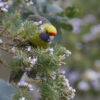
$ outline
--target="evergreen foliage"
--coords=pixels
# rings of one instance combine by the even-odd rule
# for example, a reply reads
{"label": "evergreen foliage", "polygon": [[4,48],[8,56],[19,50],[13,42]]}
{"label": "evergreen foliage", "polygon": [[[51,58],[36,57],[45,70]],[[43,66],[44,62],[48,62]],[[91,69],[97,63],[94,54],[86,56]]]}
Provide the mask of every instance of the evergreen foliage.
{"label": "evergreen foliage", "polygon": [[[23,22],[20,20],[20,16],[16,11],[15,14],[11,14],[4,19],[3,24],[5,27],[8,23],[9,25],[9,27],[7,29],[9,32],[11,36],[13,36],[14,39],[18,39],[19,43],[18,41],[19,44],[16,45],[16,47],[11,47],[14,48],[10,50],[14,57],[12,62],[9,62],[9,66],[12,70],[11,78],[14,79],[13,82],[19,82],[20,85],[20,75],[24,75],[26,72],[27,77],[30,79],[35,80],[35,83],[37,83],[37,86],[40,87],[40,96],[41,94],[40,100],[57,100],[61,98],[65,100],[68,100],[70,95],[72,96],[71,98],[75,97],[74,96],[74,89],[68,89],[70,88],[68,84],[69,84],[64,81],[66,80],[63,73],[61,76],[58,70],[61,66],[65,64],[65,62],[64,62],[67,56],[69,56],[71,53],[65,48],[59,45],[54,46],[54,48],[49,48],[45,49],[37,47],[38,48],[36,48],[28,43],[23,45],[24,46],[20,45],[24,39],[25,38],[21,38],[25,36],[28,38],[32,37],[33,35],[32,33],[38,30],[38,27],[39,23],[34,23],[30,21],[27,21],[22,24],[18,22]],[[28,100],[30,100],[28,97],[29,92],[30,87],[28,87],[29,83],[26,83],[24,82],[24,87],[20,89],[18,93],[13,96],[13,100],[18,100],[18,98],[23,97],[24,97]],[[13,33],[13,29],[15,29],[16,30],[14,34],[11,33]],[[19,29],[17,28],[21,25],[21,28]],[[12,45],[14,46],[17,42],[15,41],[16,42]],[[11,22],[15,19],[14,23]],[[30,84],[34,85],[34,82]],[[20,37],[21,33],[23,36]],[[18,23],[18,25],[15,24]],[[31,48],[30,49],[30,50],[27,49]],[[27,88],[28,88],[29,88],[28,91]],[[22,80],[24,81],[26,80]],[[25,85],[26,84],[28,85]],[[67,86],[68,85],[68,88]],[[26,94],[27,93],[27,96]]]}
{"label": "evergreen foliage", "polygon": [[[27,17],[31,14],[39,15],[49,19],[52,24],[55,25],[58,31],[58,34],[54,42],[57,43],[61,42],[61,29],[65,30],[67,29],[68,31],[72,30],[72,26],[67,22],[68,18],[69,17],[70,19],[71,14],[67,15],[63,13],[66,12],[62,10],[60,6],[56,6],[56,8],[53,4],[54,0],[49,0],[48,2],[44,0],[44,3],[39,0],[32,0],[34,4],[29,6],[31,7],[27,6],[30,4],[23,0],[14,0],[10,6],[8,10],[8,12],[5,18],[2,23],[4,28],[3,27],[2,35],[7,31],[13,40],[14,43],[11,45],[10,43],[10,50],[5,50],[7,51],[13,55],[13,60],[8,64],[11,69],[12,69],[11,78],[14,79],[12,82],[14,84],[19,88],[17,93],[13,95],[12,100],[31,100],[30,92],[34,92],[34,84],[39,89],[38,91],[40,95],[38,98],[40,100],[67,100],[72,99],[75,95],[75,90],[70,86],[68,81],[66,77],[65,76],[65,72],[59,72],[59,68],[65,64],[65,60],[71,53],[70,51],[60,45],[57,44],[51,48],[50,47],[46,49],[41,48],[37,47],[37,48],[30,44],[28,40],[26,40],[32,37],[33,37],[33,33],[37,33],[35,32],[38,31],[40,23],[38,22],[27,21]],[[53,6],[55,11],[53,11],[50,14],[50,10]],[[28,37],[25,39],[23,38]],[[28,1],[31,2],[31,0]],[[23,75],[22,76],[22,77],[19,76]]]}

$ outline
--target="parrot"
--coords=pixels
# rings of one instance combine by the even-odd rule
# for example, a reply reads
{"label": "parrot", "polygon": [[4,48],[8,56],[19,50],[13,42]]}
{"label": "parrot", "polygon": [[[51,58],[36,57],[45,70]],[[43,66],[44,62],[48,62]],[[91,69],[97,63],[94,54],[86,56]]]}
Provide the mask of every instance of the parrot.
{"label": "parrot", "polygon": [[[38,21],[38,23],[41,22],[40,25],[37,24],[37,27],[40,27],[38,28],[39,30],[36,32],[31,34],[33,34],[34,35],[29,38],[28,39],[31,44],[36,47],[48,48],[48,47],[50,43],[54,36],[55,37],[57,33],[57,32],[56,28],[45,18],[41,16],[35,15],[30,15],[27,19],[27,21],[31,21],[33,23],[37,23]],[[19,81],[25,72],[26,71],[21,70],[15,71],[17,70],[13,71],[12,71],[9,79],[9,83],[14,82],[15,83],[19,82]],[[20,29],[19,27],[19,33],[17,34],[23,38],[27,38],[27,36],[23,34],[23,30],[22,32],[23,28],[23,24]],[[43,29],[40,29],[39,28],[41,27],[41,24]]]}
{"label": "parrot", "polygon": [[[28,37],[29,42],[33,44],[33,45],[37,47],[48,48],[49,45],[55,36],[56,36],[57,32],[56,28],[45,18],[40,16],[34,15],[30,15],[27,20],[28,21],[32,21],[33,23],[38,22],[39,23],[40,21],[40,25],[37,25],[37,27],[39,27],[37,32],[32,33],[32,35],[29,39]],[[22,35],[22,37],[27,38],[27,36],[23,35],[23,31],[22,34],[21,31],[19,31],[19,35],[21,33]],[[23,27],[22,25],[22,29],[19,30],[24,30],[23,29]]]}

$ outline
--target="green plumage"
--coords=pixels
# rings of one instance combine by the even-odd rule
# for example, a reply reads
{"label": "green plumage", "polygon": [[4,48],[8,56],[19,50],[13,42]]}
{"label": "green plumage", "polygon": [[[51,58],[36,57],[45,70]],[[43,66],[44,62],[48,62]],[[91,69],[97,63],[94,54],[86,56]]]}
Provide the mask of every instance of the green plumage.
{"label": "green plumage", "polygon": [[28,21],[24,23],[23,23],[18,32],[18,35],[29,40],[31,43],[38,47],[40,47],[47,48],[49,44],[48,42],[43,40],[43,39],[40,38],[40,34],[44,32],[45,34],[45,36],[49,37],[49,34],[45,33],[48,32],[48,33],[51,32],[56,34],[56,29],[46,18],[39,16],[35,16],[31,15],[30,17],[29,15]]}

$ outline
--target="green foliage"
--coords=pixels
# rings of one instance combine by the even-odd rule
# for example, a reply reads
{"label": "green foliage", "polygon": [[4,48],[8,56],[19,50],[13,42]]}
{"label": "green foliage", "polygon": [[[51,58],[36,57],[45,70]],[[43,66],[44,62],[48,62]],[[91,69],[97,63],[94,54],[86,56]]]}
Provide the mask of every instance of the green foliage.
{"label": "green foliage", "polygon": [[[62,79],[60,74],[56,72],[54,76],[54,74],[52,75],[51,73],[51,76],[47,77],[45,77],[44,81],[43,78],[39,85],[41,89],[40,92],[42,96],[41,100],[58,100],[63,99],[61,100],[66,100],[70,99],[70,95],[71,93],[70,89],[66,86],[63,79]],[[67,96],[68,94],[68,98]]]}
{"label": "green foliage", "polygon": [[60,56],[64,54],[68,55],[67,54],[69,53],[65,50],[68,50],[64,47],[59,45],[55,45],[54,49],[54,53],[56,56]]}
{"label": "green foliage", "polygon": [[[13,61],[8,63],[8,64],[10,67],[11,68],[12,68],[13,70],[18,70],[22,68],[18,67],[22,65],[22,61],[24,60],[21,59],[16,59]],[[17,68],[18,69],[16,69],[16,68]]]}
{"label": "green foliage", "polygon": [[[58,33],[54,41],[56,43],[61,42],[61,38],[62,34],[61,29],[70,31],[72,30],[72,26],[68,23],[68,15],[64,14],[65,12],[61,7],[53,4],[54,0],[51,1],[51,0],[48,1],[44,0],[44,2],[39,0],[33,0],[34,4],[35,5],[27,6],[26,3],[20,0],[14,0],[12,5],[9,7],[9,11],[10,15],[8,14],[6,18],[3,22],[3,24],[6,28],[6,25],[8,25],[7,29],[9,32],[11,36],[15,35],[14,39],[18,39],[19,43],[19,45],[15,40],[16,51],[14,52],[13,53],[14,58],[12,62],[9,63],[9,65],[13,71],[11,76],[16,79],[12,80],[15,82],[19,82],[21,76],[20,75],[26,74],[29,79],[32,79],[32,81],[36,80],[37,86],[40,87],[40,92],[41,96],[40,100],[61,100],[59,99],[67,100],[71,94],[73,96],[70,92],[72,88],[70,89],[68,88],[70,88],[69,84],[68,84],[68,80],[64,77],[58,73],[58,69],[63,65],[65,64],[65,61],[66,57],[70,55],[69,51],[65,48],[57,44],[57,45],[52,48],[45,49],[41,48],[36,48],[32,45],[28,43],[26,45],[24,39],[25,38],[27,39],[33,37],[36,32],[37,34],[39,23],[30,21],[27,21],[26,19],[30,14],[39,15],[44,17],[50,20],[51,23],[57,28],[58,32]],[[30,98],[28,95],[28,90],[24,89],[19,90],[13,97],[12,100],[17,100],[22,97],[24,97],[28,100],[30,100]],[[31,50],[28,51],[26,47],[30,45],[31,46]],[[71,17],[74,16],[74,14],[71,14]],[[14,14],[10,13],[12,12],[16,12]],[[17,78],[19,78],[19,80],[15,81]],[[54,72],[57,74],[53,75],[53,73]],[[20,14],[17,12],[18,10],[20,13]],[[31,84],[34,85],[34,82]],[[20,44],[24,44],[23,46]],[[74,10],[73,8],[71,11]],[[72,12],[75,13],[75,11]],[[69,86],[67,87],[66,87],[67,85]],[[36,77],[38,76],[39,78]],[[24,21],[22,20],[26,20]],[[46,81],[45,79],[46,77]]]}
{"label": "green foliage", "polygon": [[49,4],[47,6],[47,13],[58,14],[56,13],[61,13],[62,11],[61,7],[60,7],[56,5],[55,5],[51,4],[53,5]]}
{"label": "green foliage", "polygon": [[[20,74],[19,72],[20,70],[24,70],[24,72],[27,67],[28,69],[31,64],[29,57],[37,57],[37,61],[33,68],[32,67],[31,71],[28,71],[28,76],[32,77],[34,81],[35,76],[39,76],[40,78],[37,80],[38,84],[37,84],[40,88],[41,100],[59,100],[62,95],[62,98],[65,92],[66,88],[62,86],[62,83],[63,81],[57,71],[59,67],[63,65],[64,63],[65,65],[64,61],[65,57],[63,56],[68,54],[67,49],[59,45],[57,45],[54,47],[54,51],[53,55],[51,55],[49,49],[35,48],[31,48],[33,49],[29,52],[24,48],[22,48],[23,50],[20,49],[16,51],[15,55],[17,55],[17,57],[11,64],[10,62],[11,67],[13,70],[13,77],[17,78],[19,74]],[[26,91],[22,90],[23,91],[20,91],[16,94],[13,96],[14,100],[18,100],[19,97],[23,97],[23,96],[27,98],[29,99],[27,100],[31,100],[27,97]],[[56,72],[55,76],[54,74],[53,76],[53,72]],[[55,77],[55,79],[52,78]],[[45,77],[46,79],[46,80],[44,79]],[[68,99],[63,99],[66,100]],[[17,74],[17,77],[16,76]]]}
{"label": "green foliage", "polygon": [[60,22],[60,27],[67,30],[71,31],[73,29],[72,26],[72,25],[62,22],[61,24]]}
{"label": "green foliage", "polygon": [[66,16],[69,16],[67,17],[72,18],[76,16],[77,16],[78,12],[79,12],[78,8],[73,7],[69,7],[65,9],[66,13],[65,12]]}
{"label": "green foliage", "polygon": [[[27,65],[25,66],[30,66],[30,63],[28,57],[33,57],[33,56],[37,57],[38,60],[36,65],[35,68],[36,66],[35,71],[39,74],[43,74],[43,75],[48,73],[49,75],[52,71],[56,71],[63,63],[64,65],[64,61],[62,60],[64,60],[63,56],[64,54],[67,55],[67,51],[66,48],[59,46],[56,45],[54,48],[54,54],[52,55],[49,54],[50,50],[49,52],[49,49],[45,49],[35,48],[32,49],[31,53],[30,53],[25,50],[24,51],[19,49],[18,51],[17,49],[16,56],[17,54],[17,59],[15,59],[15,61],[10,63],[9,65],[11,65],[11,68],[21,69],[21,67]],[[59,51],[58,49],[59,47]],[[29,56],[30,55],[32,56]],[[33,69],[34,71],[34,68]]]}
{"label": "green foliage", "polygon": [[16,48],[16,53],[13,58],[13,61],[12,61],[8,63],[9,67],[12,67],[10,68],[16,70],[19,69],[17,70],[21,69],[20,66],[24,66],[22,65],[26,62],[27,56],[26,52],[21,51],[23,50],[17,49]]}
{"label": "green foliage", "polygon": [[41,91],[40,91],[42,96],[41,100],[59,100],[61,96],[62,92],[63,89],[64,91],[64,88],[62,88],[61,83],[62,83],[60,79],[59,81],[59,78],[57,76],[59,75],[56,75],[56,79],[54,80],[50,79],[50,78],[40,83]]}
{"label": "green foliage", "polygon": [[[12,13],[7,15],[5,19],[4,18],[3,23],[4,27],[7,27],[8,31],[13,35],[16,35],[18,30],[18,26],[19,28],[21,21],[22,23],[20,16],[21,15],[17,12],[13,13],[15,14]],[[9,28],[8,29],[8,27],[9,27]]]}
{"label": "green foliage", "polygon": [[[54,71],[58,69],[60,65],[64,63],[63,61],[60,61],[60,56],[63,56],[65,53],[66,49],[64,47],[62,50],[62,47],[59,47],[59,49],[56,53],[55,49],[58,47],[56,45],[54,48],[54,52],[53,56],[49,54],[49,50],[44,50],[40,51],[40,53],[38,55],[38,62],[39,66],[37,66],[37,69],[38,73],[42,74],[43,73],[44,74],[51,73],[51,71]],[[62,58],[61,60],[63,60]]]}
{"label": "green foliage", "polygon": [[13,95],[11,100],[20,100],[18,99],[24,97],[28,100],[31,100],[29,96],[29,95],[26,90],[19,90]]}

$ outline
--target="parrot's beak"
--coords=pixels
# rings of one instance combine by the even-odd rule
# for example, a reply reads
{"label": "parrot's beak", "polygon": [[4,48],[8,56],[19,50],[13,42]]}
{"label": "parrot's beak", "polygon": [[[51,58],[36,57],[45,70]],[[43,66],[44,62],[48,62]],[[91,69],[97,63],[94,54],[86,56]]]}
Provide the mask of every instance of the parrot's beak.
{"label": "parrot's beak", "polygon": [[50,32],[49,31],[49,35],[52,36],[56,36],[56,33]]}

